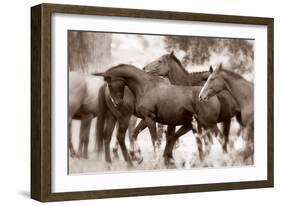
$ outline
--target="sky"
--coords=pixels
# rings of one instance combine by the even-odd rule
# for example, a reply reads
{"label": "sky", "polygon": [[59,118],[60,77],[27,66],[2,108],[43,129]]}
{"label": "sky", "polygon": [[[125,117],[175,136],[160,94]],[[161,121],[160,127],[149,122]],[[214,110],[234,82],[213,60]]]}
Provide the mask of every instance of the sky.
{"label": "sky", "polygon": [[111,50],[113,62],[113,65],[116,65],[120,63],[125,63],[132,64],[140,68],[142,68],[148,63],[167,53],[163,39],[163,36],[144,35],[126,34],[112,34],[112,39]]}
{"label": "sky", "polygon": [[[142,68],[147,64],[163,55],[168,53],[169,51],[166,50],[164,40],[164,36],[156,35],[147,35],[125,34],[112,34],[111,52],[112,58],[112,66],[122,63],[132,64],[137,67]],[[202,65],[188,65],[186,69],[190,72],[196,72],[204,70],[208,70],[211,64],[215,69],[221,62],[226,68],[229,66],[230,58],[231,58],[226,50],[219,54],[213,52],[210,57],[210,61]],[[185,54],[185,52],[178,50],[174,50],[175,54],[181,61]],[[253,74],[245,74],[244,77],[249,80],[253,80]],[[254,43],[254,40],[249,42]]]}

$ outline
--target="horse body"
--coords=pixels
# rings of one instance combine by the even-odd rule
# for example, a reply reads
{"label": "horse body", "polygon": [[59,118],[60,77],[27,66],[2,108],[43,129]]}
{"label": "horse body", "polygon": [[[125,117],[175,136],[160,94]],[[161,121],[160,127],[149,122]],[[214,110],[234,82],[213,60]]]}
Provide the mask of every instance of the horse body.
{"label": "horse body", "polygon": [[[189,73],[182,65],[180,61],[176,57],[173,52],[171,54],[167,54],[162,56],[156,60],[150,63],[144,67],[144,71],[156,75],[164,76],[168,78],[172,84],[176,85],[193,86],[203,86],[210,74],[209,71]],[[220,116],[216,119],[216,123],[222,122],[224,127],[223,128],[223,135],[225,139],[223,146],[224,151],[228,150],[227,149],[228,138],[231,118],[239,113],[239,108],[235,100],[227,90],[223,90],[216,94],[216,95],[219,100],[218,104],[216,109],[220,109]],[[201,125],[206,127],[209,120],[197,118]],[[210,110],[206,110],[205,113],[206,113]],[[197,102],[196,105],[201,104]],[[208,113],[206,116],[208,117]]]}
{"label": "horse body", "polygon": [[69,75],[69,115],[71,119],[78,111],[84,100],[86,93],[86,83],[84,80],[84,76],[81,74],[77,72],[70,72]]}
{"label": "horse body", "polygon": [[[124,88],[123,104],[117,106],[112,98],[111,93],[109,89],[108,84],[104,84],[100,89],[98,97],[99,101],[98,106],[98,112],[96,128],[97,148],[99,153],[101,152],[104,145],[105,153],[105,159],[110,168],[112,162],[110,152],[110,144],[114,128],[117,122],[118,123],[117,136],[117,140],[113,149],[115,156],[118,156],[118,145],[120,145],[123,156],[128,165],[132,167],[132,160],[137,160],[140,164],[142,160],[141,152],[137,143],[133,137],[133,130],[136,124],[136,117],[133,115],[135,111],[135,99],[134,95],[128,87]],[[131,149],[130,152],[130,156],[125,143],[125,135],[127,130],[128,130]]]}
{"label": "horse body", "polygon": [[[87,75],[75,71],[73,72],[69,72],[69,108],[68,131],[69,133],[68,138],[70,154],[73,158],[75,156],[87,158],[88,156],[88,148],[90,128],[92,119],[97,116],[98,108],[98,100],[97,98],[99,89],[105,82],[100,78]],[[72,119],[76,119],[81,120],[80,132],[79,137],[79,143],[78,156],[73,147],[71,138],[72,136],[71,131]]]}
{"label": "horse body", "polygon": [[[217,106],[218,101],[217,97],[212,98],[210,102],[206,105],[205,102],[199,102],[196,97],[197,97],[202,87],[198,87],[177,86],[168,84],[160,79],[154,81],[149,81],[147,86],[140,98],[136,106],[137,114],[140,109],[142,114],[144,110],[140,108],[146,108],[151,114],[155,114],[155,120],[160,123],[175,126],[179,125],[183,125],[187,122],[191,121],[192,114],[196,113],[197,117],[203,125],[208,126],[212,125],[216,123],[220,113]],[[167,96],[170,99],[167,102]]]}
{"label": "horse body", "polygon": [[[175,141],[182,135],[191,130],[192,126],[192,115],[195,114],[203,120],[209,119],[208,124],[215,124],[211,120],[215,119],[219,116],[219,112],[214,105],[218,103],[217,97],[213,97],[209,102],[201,104],[198,100],[198,95],[201,88],[199,87],[193,87],[179,86],[168,84],[166,80],[156,76],[152,76],[133,66],[129,65],[119,65],[108,70],[103,74],[104,78],[108,83],[110,92],[116,105],[123,105],[123,94],[125,86],[128,86],[134,94],[136,98],[136,106],[135,104],[136,115],[144,120],[149,129],[154,144],[157,138],[156,127],[156,122],[160,122],[164,124],[178,125],[182,125],[182,126],[171,139],[168,139],[165,149],[164,154],[165,161],[172,156],[172,149]],[[206,111],[208,111],[208,117],[206,116]]]}
{"label": "horse body", "polygon": [[247,151],[244,158],[252,157],[253,153],[253,140],[254,118],[254,109],[253,98],[254,100],[253,83],[249,82],[243,78],[239,75],[231,71],[223,69],[221,64],[219,68],[214,71],[210,76],[201,91],[200,90],[199,99],[201,101],[208,101],[211,97],[219,92],[224,89],[228,90],[235,100],[239,106],[241,113],[241,124],[243,128],[243,136],[246,140],[247,143],[246,148]]}

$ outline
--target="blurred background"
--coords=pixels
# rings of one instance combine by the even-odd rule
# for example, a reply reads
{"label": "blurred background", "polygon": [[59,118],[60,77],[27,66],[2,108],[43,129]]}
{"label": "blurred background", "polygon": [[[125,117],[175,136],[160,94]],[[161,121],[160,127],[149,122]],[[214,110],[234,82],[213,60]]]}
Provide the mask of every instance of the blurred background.
{"label": "blurred background", "polygon": [[228,69],[232,70],[246,77],[247,79],[252,80],[252,76],[254,67],[254,40],[242,39],[218,38],[179,36],[142,35],[136,34],[123,34],[113,33],[91,32],[69,31],[68,35],[69,55],[69,67],[70,71],[77,70],[87,73],[94,72],[101,72],[120,63],[125,63],[132,64],[142,69],[146,64],[167,53],[173,51],[187,69],[190,72],[203,70],[207,70],[210,65],[215,66],[221,63]]}

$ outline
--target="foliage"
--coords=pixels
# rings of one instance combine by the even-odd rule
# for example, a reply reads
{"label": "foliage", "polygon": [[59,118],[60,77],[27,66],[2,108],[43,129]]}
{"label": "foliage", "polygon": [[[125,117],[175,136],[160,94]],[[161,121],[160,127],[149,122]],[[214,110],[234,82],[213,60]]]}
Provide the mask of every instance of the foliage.
{"label": "foliage", "polygon": [[235,71],[243,74],[245,72],[252,72],[253,68],[254,55],[253,46],[253,41],[249,40],[241,39],[219,38],[196,37],[170,36],[165,36],[164,40],[166,44],[166,49],[169,51],[175,50],[179,51],[183,51],[185,54],[182,60],[184,66],[197,64],[196,65],[209,63],[212,57],[216,56],[225,57],[227,56],[227,60],[229,68]]}
{"label": "foliage", "polygon": [[85,73],[96,72],[104,71],[107,67],[109,61],[111,57],[111,34],[105,33],[87,32],[73,31],[69,31],[68,36],[68,59],[69,67],[70,71],[76,70],[81,71]]}

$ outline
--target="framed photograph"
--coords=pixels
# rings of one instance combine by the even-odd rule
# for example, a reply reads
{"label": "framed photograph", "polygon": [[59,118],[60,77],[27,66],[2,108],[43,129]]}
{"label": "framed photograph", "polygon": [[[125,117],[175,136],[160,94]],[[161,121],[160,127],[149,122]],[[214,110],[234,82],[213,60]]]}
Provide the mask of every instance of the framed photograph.
{"label": "framed photograph", "polygon": [[31,197],[42,202],[145,195],[151,195],[273,187],[274,180],[273,105],[274,100],[273,91],[273,50],[274,22],[272,18],[235,16],[176,12],[48,4],[41,4],[31,8],[31,120]]}

